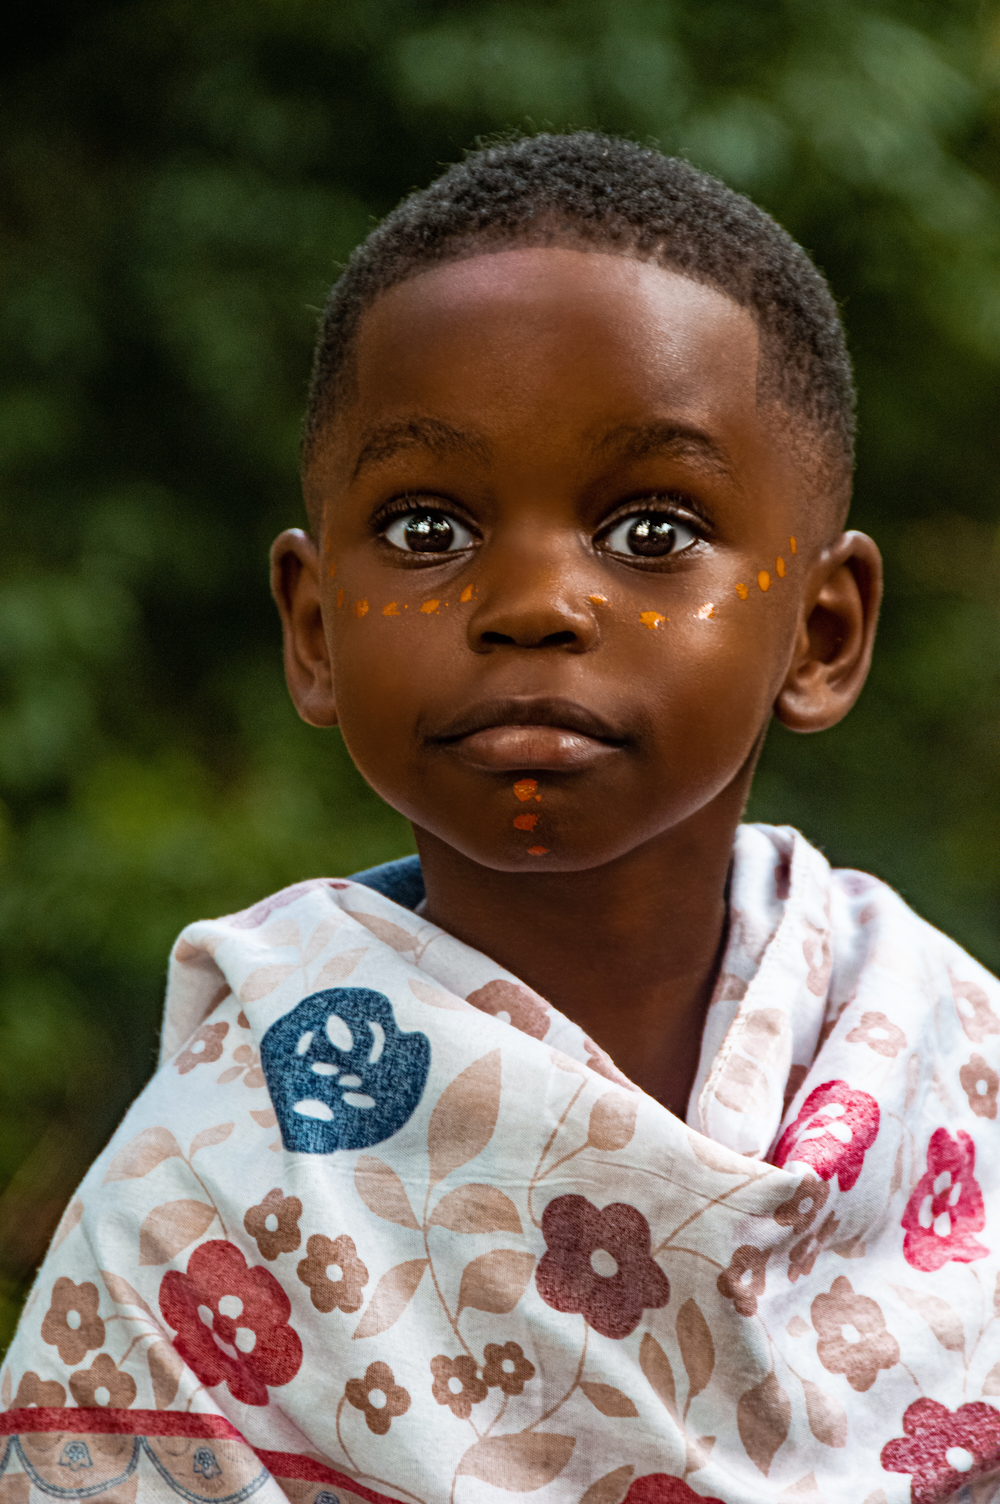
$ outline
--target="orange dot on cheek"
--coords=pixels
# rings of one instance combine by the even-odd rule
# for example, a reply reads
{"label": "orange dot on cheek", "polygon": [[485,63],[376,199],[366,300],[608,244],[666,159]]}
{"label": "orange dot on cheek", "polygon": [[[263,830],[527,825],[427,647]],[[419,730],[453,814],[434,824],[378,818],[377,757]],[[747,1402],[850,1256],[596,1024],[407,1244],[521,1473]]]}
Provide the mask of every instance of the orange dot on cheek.
{"label": "orange dot on cheek", "polygon": [[460,603],[467,603],[472,599],[473,593],[473,586],[470,584],[465,587],[461,593],[460,598]]}
{"label": "orange dot on cheek", "polygon": [[794,556],[797,552],[797,539],[792,535],[789,540],[790,551]]}
{"label": "orange dot on cheek", "polygon": [[534,829],[539,817],[534,814],[522,814],[514,817],[513,824],[516,829],[530,831]]}
{"label": "orange dot on cheek", "polygon": [[355,602],[354,610],[357,617],[362,618],[368,613],[369,605],[367,599],[361,599]]}
{"label": "orange dot on cheek", "polygon": [[749,591],[745,583],[736,583],[735,589],[739,599],[744,601],[748,599]]}
{"label": "orange dot on cheek", "polygon": [[345,592],[343,588],[338,590],[336,601],[337,608],[341,608],[344,602]]}
{"label": "orange dot on cheek", "polygon": [[337,565],[337,561],[333,561],[330,565],[329,570],[329,577],[330,579],[334,578],[336,571]]}
{"label": "orange dot on cheek", "polygon": [[438,612],[440,604],[439,598],[423,602],[420,608],[421,613],[426,614],[434,614]]}
{"label": "orange dot on cheek", "polygon": [[383,609],[382,613],[384,617],[399,616],[398,603],[394,601],[386,605]]}
{"label": "orange dot on cheek", "polygon": [[602,604],[607,603],[607,598],[601,595],[591,595],[589,598],[592,603],[597,604]]}
{"label": "orange dot on cheek", "polygon": [[786,565],[784,559],[779,555],[776,561],[776,572],[779,578],[784,578],[786,574]]}
{"label": "orange dot on cheek", "polygon": [[661,614],[655,611],[646,611],[640,613],[640,620],[644,626],[651,630],[657,629],[661,623],[668,619]]}
{"label": "orange dot on cheek", "polygon": [[767,592],[771,584],[771,578],[767,571],[762,570],[758,573],[757,582],[759,587],[762,592]]}
{"label": "orange dot on cheek", "polygon": [[524,779],[516,782],[513,787],[513,791],[519,801],[524,802],[536,794],[537,788],[537,780],[531,779]]}
{"label": "orange dot on cheek", "polygon": [[548,848],[538,845],[528,848],[528,852],[530,855],[537,856],[548,854]]}

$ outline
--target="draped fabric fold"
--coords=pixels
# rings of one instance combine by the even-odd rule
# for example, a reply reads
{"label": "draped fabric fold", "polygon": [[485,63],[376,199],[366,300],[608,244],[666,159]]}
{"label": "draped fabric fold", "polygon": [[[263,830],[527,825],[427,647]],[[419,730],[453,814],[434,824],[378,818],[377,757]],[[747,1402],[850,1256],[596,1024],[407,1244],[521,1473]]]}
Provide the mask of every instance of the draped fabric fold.
{"label": "draped fabric fold", "polygon": [[1000,1495],[1000,1155],[997,1151],[1000,984],[873,877],[835,870],[792,829],[741,826],[735,846],[726,947],[685,1124],[634,1087],[592,1041],[516,977],[369,886],[331,878],[300,883],[235,916],[189,925],[173,948],[160,1067],[67,1208],[0,1374],[0,1504],[39,1504],[46,1499],[237,1501],[456,1504],[530,1494],[542,1504],[778,1504],[984,1504]]}

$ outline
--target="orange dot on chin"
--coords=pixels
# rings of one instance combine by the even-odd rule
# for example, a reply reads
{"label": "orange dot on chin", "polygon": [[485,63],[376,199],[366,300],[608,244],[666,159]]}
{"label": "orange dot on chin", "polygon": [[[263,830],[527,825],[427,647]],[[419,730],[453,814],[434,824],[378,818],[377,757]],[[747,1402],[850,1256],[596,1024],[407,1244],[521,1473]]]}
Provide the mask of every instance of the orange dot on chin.
{"label": "orange dot on chin", "polygon": [[739,582],[735,587],[738,598],[744,601],[748,599],[749,591],[745,583]]}
{"label": "orange dot on chin", "polygon": [[382,612],[383,616],[397,616],[400,614],[398,608],[398,603],[394,601],[388,604],[384,607]]}
{"label": "orange dot on chin", "polygon": [[650,630],[655,630],[663,622],[668,619],[661,614],[655,611],[645,611],[640,613],[640,622]]}
{"label": "orange dot on chin", "polygon": [[762,592],[767,592],[771,584],[771,579],[769,573],[765,570],[758,572],[757,581],[759,587]]}
{"label": "orange dot on chin", "polygon": [[438,612],[440,604],[440,599],[434,599],[423,602],[420,608],[421,613],[426,614],[433,614]]}
{"label": "orange dot on chin", "polygon": [[368,613],[369,605],[367,599],[361,599],[355,602],[354,610],[357,617],[362,618]]}
{"label": "orange dot on chin", "polygon": [[528,848],[528,854],[535,856],[538,856],[548,854],[548,848],[539,845]]}
{"label": "orange dot on chin", "polygon": [[714,603],[708,602],[698,609],[697,615],[698,619],[705,620],[714,617]]}
{"label": "orange dot on chin", "polygon": [[537,780],[530,779],[516,781],[513,787],[513,791],[519,801],[524,802],[536,794],[537,786]]}
{"label": "orange dot on chin", "polygon": [[340,588],[337,593],[336,604],[337,608],[342,607],[344,601],[345,593],[344,589]]}
{"label": "orange dot on chin", "polygon": [[786,565],[783,557],[778,556],[776,563],[776,572],[779,578],[784,578],[786,574]]}
{"label": "orange dot on chin", "polygon": [[330,565],[329,570],[329,577],[330,579],[334,578],[336,571],[337,566],[337,562],[333,561]]}
{"label": "orange dot on chin", "polygon": [[516,829],[529,831],[533,830],[538,821],[538,816],[534,814],[522,814],[514,817],[513,824]]}
{"label": "orange dot on chin", "polygon": [[589,598],[592,603],[597,604],[603,604],[607,603],[607,598],[601,595],[591,595]]}
{"label": "orange dot on chin", "polygon": [[790,551],[794,556],[797,552],[797,539],[792,535],[789,540]]}
{"label": "orange dot on chin", "polygon": [[473,593],[473,587],[470,583],[462,590],[460,597],[460,603],[467,603],[472,599]]}

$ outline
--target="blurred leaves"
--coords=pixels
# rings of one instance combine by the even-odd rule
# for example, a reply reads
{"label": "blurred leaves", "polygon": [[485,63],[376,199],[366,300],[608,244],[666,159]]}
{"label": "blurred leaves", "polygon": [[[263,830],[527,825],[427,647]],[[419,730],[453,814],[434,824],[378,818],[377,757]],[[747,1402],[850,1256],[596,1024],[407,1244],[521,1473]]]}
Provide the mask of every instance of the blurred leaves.
{"label": "blurred leaves", "polygon": [[186,921],[234,909],[305,875],[345,872],[411,849],[408,828],[361,783],[337,738],[298,724],[283,690],[278,629],[266,590],[266,546],[279,527],[302,520],[295,457],[315,312],[340,264],[378,216],[481,135],[516,128],[597,126],[657,140],[754,195],[814,253],[844,305],[862,393],[856,524],[873,532],[887,556],[889,587],[875,672],[859,707],[835,732],[805,741],[775,730],[764,756],[750,814],[798,824],[838,862],[874,869],[994,967],[1000,965],[1000,547],[996,416],[1000,385],[1000,10],[966,0],[574,0],[502,5],[481,0],[249,0],[196,6],[191,0],[43,0],[18,8],[0,64],[0,493],[4,535],[0,580],[0,1338],[73,1185],[151,1069],[167,948]]}

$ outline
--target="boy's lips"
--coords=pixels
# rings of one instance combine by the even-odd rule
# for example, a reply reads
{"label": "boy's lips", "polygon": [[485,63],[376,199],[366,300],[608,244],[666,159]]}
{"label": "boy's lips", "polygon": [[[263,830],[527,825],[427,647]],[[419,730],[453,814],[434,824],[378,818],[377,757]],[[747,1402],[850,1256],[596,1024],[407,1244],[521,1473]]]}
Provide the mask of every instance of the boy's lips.
{"label": "boy's lips", "polygon": [[428,738],[435,744],[453,750],[467,763],[486,772],[509,772],[528,770],[576,771],[605,758],[625,745],[626,738],[593,712],[572,701],[551,698],[539,699],[513,699],[489,702],[466,711],[442,731]]}

